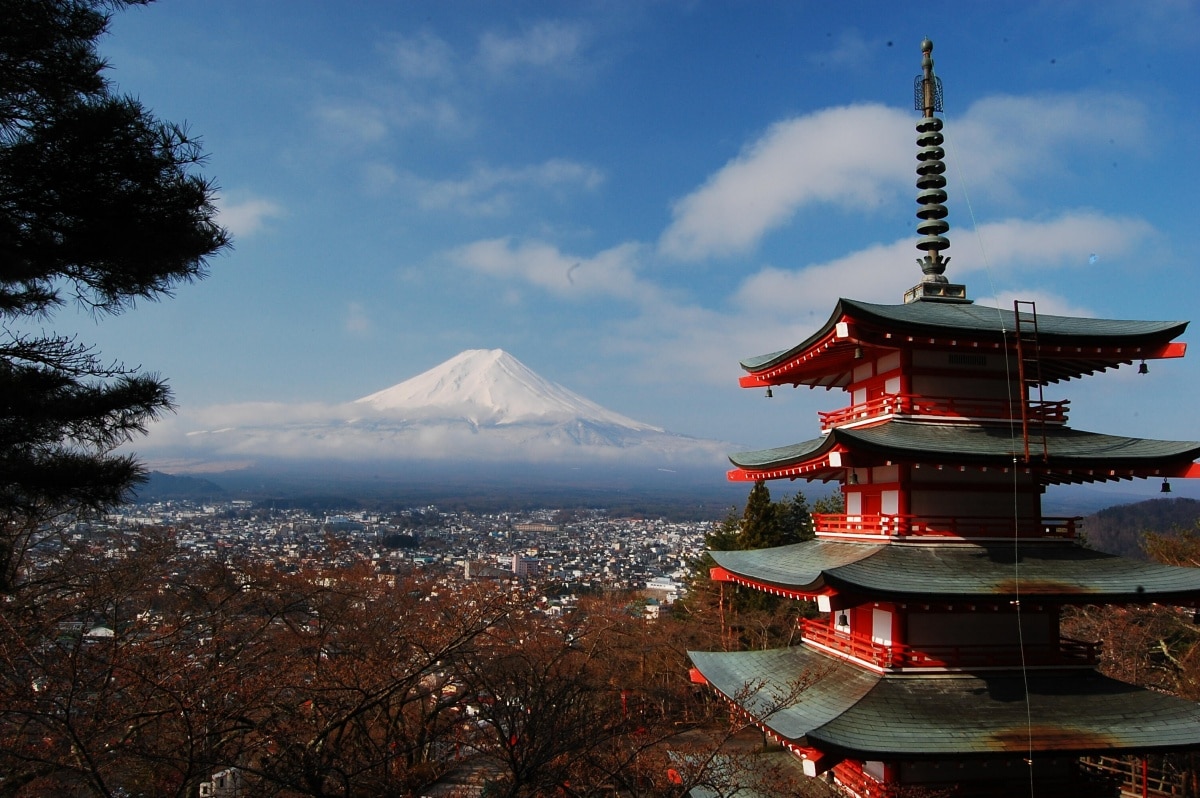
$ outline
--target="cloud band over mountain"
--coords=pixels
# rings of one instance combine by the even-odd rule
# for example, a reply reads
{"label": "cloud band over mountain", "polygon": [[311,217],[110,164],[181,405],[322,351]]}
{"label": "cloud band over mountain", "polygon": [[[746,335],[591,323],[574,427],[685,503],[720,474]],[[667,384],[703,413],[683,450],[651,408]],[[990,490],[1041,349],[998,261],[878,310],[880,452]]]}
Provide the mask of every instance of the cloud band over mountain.
{"label": "cloud band over mountain", "polygon": [[245,464],[259,458],[359,461],[411,461],[594,464],[615,465],[626,463],[667,468],[711,466],[722,462],[732,444],[677,435],[620,415],[536,374],[508,353],[498,350],[469,350],[416,377],[354,401],[338,404],[246,403],[211,407],[160,422],[138,450],[153,463],[173,463],[175,471],[210,470],[215,462]]}

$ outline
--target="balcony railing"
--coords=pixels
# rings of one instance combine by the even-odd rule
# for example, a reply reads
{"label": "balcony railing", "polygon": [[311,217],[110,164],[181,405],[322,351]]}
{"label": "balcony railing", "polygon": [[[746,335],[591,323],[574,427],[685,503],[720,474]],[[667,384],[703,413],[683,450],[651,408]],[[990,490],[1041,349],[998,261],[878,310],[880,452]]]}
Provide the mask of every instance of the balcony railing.
{"label": "balcony railing", "polygon": [[1185,755],[1128,755],[1120,757],[1097,755],[1081,758],[1079,765],[1082,771],[1101,778],[1118,789],[1121,798],[1175,798],[1188,795],[1185,769],[1178,760],[1172,761],[1172,757]]}
{"label": "balcony railing", "polygon": [[[935,417],[940,419],[985,420],[1010,420],[1019,421],[1021,417],[1020,406],[1006,400],[968,399],[949,397],[926,397],[903,394],[882,396],[863,403],[838,410],[819,413],[822,431],[860,421],[896,415]],[[1030,422],[1052,424],[1066,423],[1069,400],[1056,401],[1029,401],[1028,406]]]}
{"label": "balcony railing", "polygon": [[917,668],[995,668],[1020,666],[1039,667],[1051,666],[1090,667],[1097,665],[1101,644],[1062,638],[1055,643],[1036,645],[1027,644],[1021,649],[1011,645],[980,644],[911,646],[902,644],[880,644],[866,638],[832,630],[821,620],[801,619],[800,623],[803,639],[888,670],[899,670]]}
{"label": "balcony railing", "polygon": [[971,539],[996,538],[1046,538],[1075,539],[1079,517],[1008,519],[989,517],[954,516],[923,516],[892,514],[840,514],[814,513],[812,517],[817,534],[898,538],[917,537],[933,537]]}

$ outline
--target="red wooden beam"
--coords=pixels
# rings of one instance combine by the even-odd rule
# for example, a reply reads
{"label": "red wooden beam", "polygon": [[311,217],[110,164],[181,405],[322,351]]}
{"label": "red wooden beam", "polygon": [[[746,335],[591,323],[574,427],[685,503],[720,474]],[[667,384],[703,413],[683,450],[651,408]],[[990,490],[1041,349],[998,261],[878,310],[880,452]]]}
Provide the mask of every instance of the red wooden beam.
{"label": "red wooden beam", "polygon": [[1187,344],[1183,342],[1172,342],[1165,345],[1158,350],[1146,355],[1146,359],[1156,359],[1179,358],[1184,357],[1186,353]]}

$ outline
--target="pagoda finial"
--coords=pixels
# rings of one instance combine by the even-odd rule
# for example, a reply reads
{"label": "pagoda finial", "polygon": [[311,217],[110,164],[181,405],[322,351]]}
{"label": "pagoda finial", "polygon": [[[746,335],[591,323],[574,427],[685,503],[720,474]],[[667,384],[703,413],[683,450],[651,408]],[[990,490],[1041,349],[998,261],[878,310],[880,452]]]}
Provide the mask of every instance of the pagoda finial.
{"label": "pagoda finial", "polygon": [[922,41],[922,74],[917,76],[914,87],[915,109],[924,112],[916,127],[918,151],[917,156],[918,219],[917,232],[922,236],[915,245],[925,255],[917,260],[924,275],[922,282],[905,293],[905,303],[921,300],[949,302],[967,302],[965,286],[950,283],[943,274],[950,259],[942,254],[950,246],[945,234],[948,230],[945,187],[946,183],[942,129],[943,123],[935,114],[942,111],[942,82],[934,75],[933,42],[927,38]]}

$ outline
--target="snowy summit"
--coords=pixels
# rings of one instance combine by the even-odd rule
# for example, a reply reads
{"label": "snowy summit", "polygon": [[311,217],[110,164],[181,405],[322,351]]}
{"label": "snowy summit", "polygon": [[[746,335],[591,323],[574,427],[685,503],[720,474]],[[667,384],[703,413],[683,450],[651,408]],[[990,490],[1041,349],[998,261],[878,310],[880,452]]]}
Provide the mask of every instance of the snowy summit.
{"label": "snowy summit", "polygon": [[498,425],[579,420],[648,432],[664,432],[659,428],[645,424],[611,411],[537,374],[503,349],[473,349],[465,351],[416,377],[357,400],[355,404],[368,406],[381,415],[418,416],[422,418],[462,418],[478,425]]}

